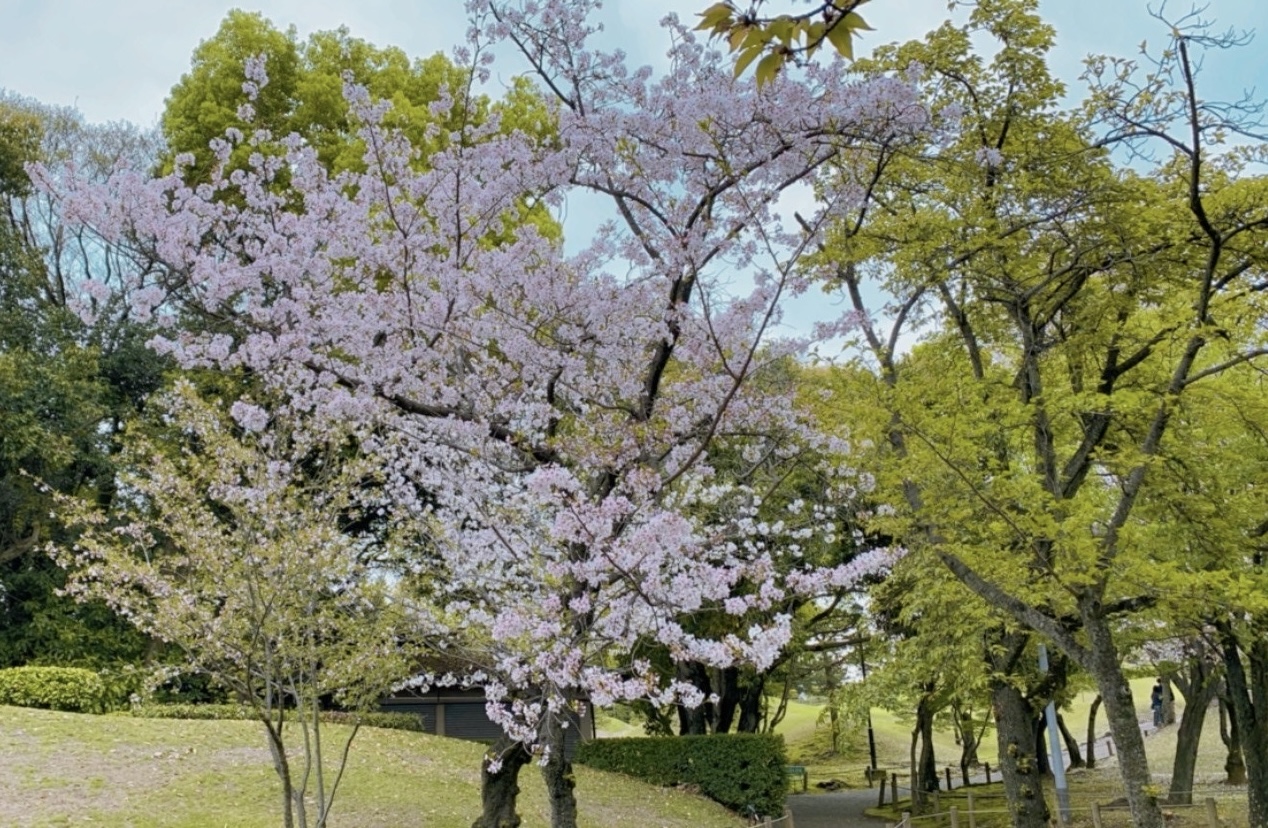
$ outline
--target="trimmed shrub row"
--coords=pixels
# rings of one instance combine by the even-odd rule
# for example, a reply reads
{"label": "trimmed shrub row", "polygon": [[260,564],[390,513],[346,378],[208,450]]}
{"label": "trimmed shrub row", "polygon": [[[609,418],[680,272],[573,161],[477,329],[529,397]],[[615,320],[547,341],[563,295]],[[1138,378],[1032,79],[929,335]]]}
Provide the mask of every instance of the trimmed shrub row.
{"label": "trimmed shrub row", "polygon": [[0,704],[81,713],[103,713],[107,710],[109,693],[105,683],[96,672],[83,668],[39,666],[25,666],[0,669]]}
{"label": "trimmed shrub row", "polygon": [[[144,705],[132,707],[132,716],[143,718],[208,720],[253,720],[257,717],[250,708],[227,704],[169,704],[165,705]],[[360,724],[364,726],[420,732],[424,730],[421,718],[417,715],[404,713],[323,711],[320,715],[321,722],[331,724]]]}
{"label": "trimmed shrub row", "polygon": [[785,774],[786,756],[782,736],[747,734],[716,734],[704,736],[599,739],[580,743],[575,762],[592,768],[622,773],[661,785],[694,785],[706,796],[733,810],[744,814],[775,815],[783,813],[787,789]]}

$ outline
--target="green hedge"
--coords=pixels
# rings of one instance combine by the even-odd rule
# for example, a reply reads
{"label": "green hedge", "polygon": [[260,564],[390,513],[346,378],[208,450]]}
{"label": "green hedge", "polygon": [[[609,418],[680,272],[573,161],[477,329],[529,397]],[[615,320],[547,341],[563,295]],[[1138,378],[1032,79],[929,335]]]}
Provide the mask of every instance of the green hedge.
{"label": "green hedge", "polygon": [[[134,707],[131,712],[134,717],[168,719],[223,720],[256,720],[256,715],[249,707],[225,704],[168,704],[164,705],[143,705]],[[422,719],[418,715],[403,713],[323,711],[320,715],[321,722],[331,724],[359,724],[366,726],[420,732],[424,731]]]}
{"label": "green hedge", "polygon": [[0,669],[0,704],[84,713],[104,713],[108,705],[108,691],[105,683],[96,672],[83,668],[35,666]]}
{"label": "green hedge", "polygon": [[787,788],[785,773],[786,757],[782,736],[745,734],[717,734],[704,736],[599,739],[580,743],[575,762],[589,767],[632,775],[658,785],[688,784],[698,786],[702,794],[737,812],[776,816],[783,813]]}

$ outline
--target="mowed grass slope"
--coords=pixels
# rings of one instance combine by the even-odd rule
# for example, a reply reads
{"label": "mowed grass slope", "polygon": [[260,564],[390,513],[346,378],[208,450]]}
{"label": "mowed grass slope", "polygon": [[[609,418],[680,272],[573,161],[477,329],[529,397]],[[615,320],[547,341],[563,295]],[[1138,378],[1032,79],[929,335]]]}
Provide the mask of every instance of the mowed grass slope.
{"label": "mowed grass slope", "polygon": [[[262,726],[252,722],[135,719],[124,715],[94,716],[0,706],[0,826],[113,825],[140,828],[275,827],[279,822],[279,788],[266,747]],[[332,817],[332,824],[370,828],[423,825],[433,828],[465,828],[478,816],[481,745],[409,732],[364,728],[356,736]],[[582,826],[610,828],[736,828],[743,821],[711,801],[674,790],[659,789],[622,776],[577,768],[577,788]],[[526,828],[549,825],[547,804],[536,768],[530,765],[521,775],[521,810]],[[333,756],[348,732],[344,727],[327,726],[327,752]]]}

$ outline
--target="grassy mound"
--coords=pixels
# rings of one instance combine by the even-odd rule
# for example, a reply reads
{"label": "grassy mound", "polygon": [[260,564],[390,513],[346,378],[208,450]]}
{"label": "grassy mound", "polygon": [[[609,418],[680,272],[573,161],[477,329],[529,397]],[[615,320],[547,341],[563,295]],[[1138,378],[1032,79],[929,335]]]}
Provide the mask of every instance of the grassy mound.
{"label": "grassy mound", "polygon": [[[123,715],[99,716],[0,706],[0,777],[5,780],[5,796],[0,797],[0,825],[124,824],[140,828],[204,828],[210,825],[273,828],[278,824],[276,799],[280,794],[260,725],[252,722],[143,719]],[[369,828],[423,824],[437,828],[466,828],[478,814],[481,745],[404,731],[363,728],[356,737],[331,824]],[[648,825],[682,828],[735,828],[743,822],[712,802],[674,790],[659,789],[618,775],[577,768],[580,824],[597,828],[643,828]],[[525,828],[549,825],[548,806],[534,766],[527,767],[521,776],[521,809]],[[329,726],[328,751],[348,732],[340,726]]]}

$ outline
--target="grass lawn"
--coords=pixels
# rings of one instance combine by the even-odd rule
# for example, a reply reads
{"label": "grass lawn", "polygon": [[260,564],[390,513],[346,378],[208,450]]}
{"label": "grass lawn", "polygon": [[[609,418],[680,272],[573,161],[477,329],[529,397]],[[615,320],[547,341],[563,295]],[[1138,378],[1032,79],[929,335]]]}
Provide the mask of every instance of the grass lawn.
{"label": "grass lawn", "polygon": [[[94,716],[0,706],[0,825],[44,826],[109,825],[142,828],[275,827],[279,822],[277,801],[280,791],[265,744],[262,726],[253,722],[138,719],[124,715]],[[372,828],[406,825],[465,828],[478,816],[481,745],[410,732],[363,728],[356,738],[332,816],[332,824]],[[577,768],[580,824],[597,828],[643,828],[650,825],[683,828],[735,828],[744,822],[713,802],[681,792],[653,787],[625,777]],[[547,801],[534,766],[521,774],[521,812],[526,827],[549,825]],[[347,734],[346,728],[329,725],[328,746]]]}

